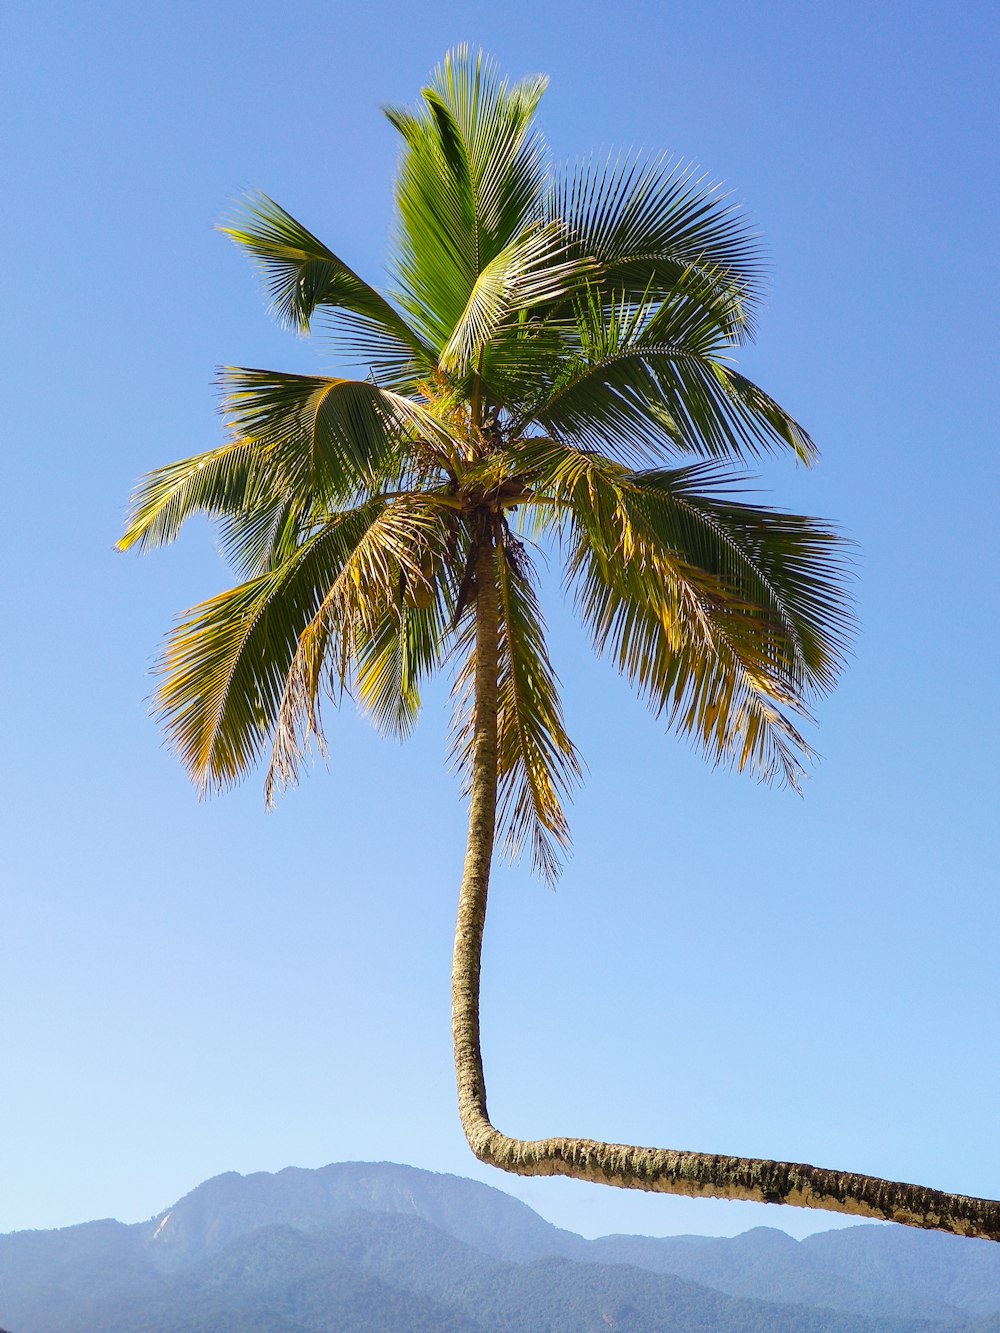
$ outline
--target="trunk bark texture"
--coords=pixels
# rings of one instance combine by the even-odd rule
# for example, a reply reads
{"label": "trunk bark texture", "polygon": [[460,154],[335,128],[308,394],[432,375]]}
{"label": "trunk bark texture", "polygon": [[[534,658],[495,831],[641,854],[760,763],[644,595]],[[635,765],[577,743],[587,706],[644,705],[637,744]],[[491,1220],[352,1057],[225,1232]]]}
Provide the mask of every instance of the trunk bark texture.
{"label": "trunk bark texture", "polygon": [[497,720],[498,620],[494,547],[491,533],[481,542],[476,569],[475,613],[476,617],[474,740],[468,838],[460,895],[453,960],[452,991],[453,1034],[459,1109],[463,1129],[474,1154],[485,1163],[524,1176],[562,1175],[615,1186],[699,1197],[705,1196],[811,1207],[1000,1241],[1000,1203],[802,1164],[614,1144],[574,1138],[552,1138],[535,1141],[512,1139],[493,1127],[488,1115],[480,1042],[479,1005],[481,954],[494,841],[497,794]]}

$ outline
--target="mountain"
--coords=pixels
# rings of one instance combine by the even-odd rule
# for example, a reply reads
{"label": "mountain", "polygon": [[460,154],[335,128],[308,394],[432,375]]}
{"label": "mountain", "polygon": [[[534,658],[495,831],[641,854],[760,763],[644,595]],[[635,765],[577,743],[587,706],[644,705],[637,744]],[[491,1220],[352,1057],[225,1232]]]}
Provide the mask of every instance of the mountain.
{"label": "mountain", "polygon": [[479,1249],[514,1262],[525,1262],[546,1253],[586,1259],[588,1243],[576,1234],[554,1228],[524,1204],[504,1192],[467,1179],[389,1163],[337,1163],[315,1170],[287,1168],[274,1174],[260,1172],[244,1177],[232,1171],[203,1183],[150,1224],[153,1232],[145,1238],[157,1265],[168,1267],[213,1253],[235,1238],[264,1225],[283,1224],[302,1230],[318,1226],[343,1213],[358,1211],[412,1214]]}
{"label": "mountain", "polygon": [[108,1220],[52,1231],[0,1235],[0,1321],[15,1333],[329,1333],[344,1331],[475,1333],[510,1329],[521,1333],[686,1330],[806,1330],[816,1333],[1000,1333],[1000,1245],[873,1225],[822,1233],[799,1243],[777,1230],[761,1227],[734,1238],[610,1236],[591,1241],[549,1225],[521,1201],[478,1182],[387,1163],[339,1163],[314,1171],[293,1168],[243,1177],[231,1172],[207,1181],[150,1222],[128,1226]]}
{"label": "mountain", "polygon": [[935,1327],[922,1321],[874,1321],[833,1312],[733,1298],[680,1279],[619,1265],[580,1264],[559,1257],[520,1264],[488,1257],[414,1215],[363,1212],[345,1214],[325,1226],[305,1233],[283,1225],[259,1228],[231,1242],[200,1263],[143,1280],[119,1291],[106,1288],[82,1301],[75,1311],[34,1327],[66,1333],[193,1333],[226,1333],[252,1329],[265,1333],[347,1330],[382,1333],[589,1333],[678,1333],[694,1329],[770,1333],[913,1333]]}
{"label": "mountain", "polygon": [[633,1264],[656,1272],[676,1274],[733,1295],[794,1302],[872,1316],[888,1315],[958,1322],[1000,1310],[1000,1248],[989,1242],[971,1242],[947,1235],[868,1225],[822,1233],[799,1243],[780,1230],[760,1227],[733,1238],[607,1236],[590,1243],[590,1260]]}

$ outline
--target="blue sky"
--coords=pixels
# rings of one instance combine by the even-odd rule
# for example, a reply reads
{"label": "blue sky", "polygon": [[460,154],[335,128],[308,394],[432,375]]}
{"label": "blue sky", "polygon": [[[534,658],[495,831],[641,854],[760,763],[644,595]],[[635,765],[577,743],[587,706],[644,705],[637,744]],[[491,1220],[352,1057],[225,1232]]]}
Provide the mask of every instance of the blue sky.
{"label": "blue sky", "polygon": [[174,615],[226,582],[207,526],[153,557],[123,557],[112,550],[135,476],[220,440],[212,377],[218,363],[330,370],[324,349],[275,328],[244,260],[212,227],[243,190],[264,189],[374,282],[383,275],[396,144],[378,105],[411,100],[442,53],[460,40],[487,48],[510,73],[551,75],[539,118],[557,160],[617,145],[669,150],[728,183],[766,235],[773,285],[756,344],[739,361],[815,435],[823,455],[816,470],[768,466],[769,501],[834,520],[858,545],[856,652],[839,690],[819,707],[818,762],[802,799],[714,770],[668,735],[591,652],[553,589],[547,612],[571,730],[590,767],[572,814],[576,852],[555,894],[520,869],[497,874],[485,959],[484,1032],[491,1112],[501,1128],[527,1138],[560,1133],[804,1161],[1000,1197],[996,850],[996,240],[995,8],[991,5],[730,2],[450,4],[128,4],[13,4],[4,22],[5,209],[4,587],[6,736],[0,1230],[150,1216],[210,1174],[382,1158],[489,1179],[573,1230],[733,1233],[764,1222],[801,1234],[837,1223],[833,1215],[618,1192],[558,1181],[522,1181],[476,1166],[453,1111],[447,976],[465,817],[446,759],[447,688],[430,693],[421,730],[402,749],[346,710],[329,722],[330,760],[265,815],[260,781],[201,805],[146,714],[157,643]]}

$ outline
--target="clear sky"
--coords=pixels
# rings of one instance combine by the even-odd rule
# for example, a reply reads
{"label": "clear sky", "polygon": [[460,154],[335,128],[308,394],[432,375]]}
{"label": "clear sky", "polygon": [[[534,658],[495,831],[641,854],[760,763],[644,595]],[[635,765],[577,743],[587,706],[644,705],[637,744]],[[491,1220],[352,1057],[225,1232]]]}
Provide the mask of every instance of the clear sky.
{"label": "clear sky", "polygon": [[802,799],[712,769],[649,716],[571,624],[553,576],[548,615],[570,728],[590,767],[573,812],[575,854],[555,894],[520,870],[497,874],[487,935],[483,1031],[492,1115],[502,1129],[528,1138],[560,1133],[809,1162],[1000,1197],[997,865],[996,234],[995,6],[981,1],[674,0],[670,3],[262,3],[14,0],[4,15],[3,440],[4,735],[0,1230],[152,1215],[209,1175],[382,1158],[479,1177],[513,1191],[555,1222],[582,1232],[734,1233],[764,1222],[800,1234],[837,1224],[833,1215],[619,1192],[558,1181],[523,1181],[478,1167],[464,1145],[453,1104],[447,978],[465,815],[446,762],[447,688],[431,693],[418,735],[404,747],[381,739],[349,710],[329,720],[330,758],[266,815],[259,781],[201,805],[147,716],[151,663],[171,616],[226,584],[207,526],[151,557],[112,551],[135,476],[221,440],[212,379],[219,362],[313,372],[332,367],[322,348],[273,327],[246,262],[212,227],[242,190],[265,190],[374,282],[383,275],[396,144],[379,104],[411,100],[447,47],[464,40],[492,51],[509,73],[552,76],[539,116],[556,159],[621,145],[670,150],[729,183],[765,233],[774,277],[757,344],[739,362],[811,430],[823,453],[816,470],[768,466],[769,501],[834,520],[857,544],[858,639],[843,685],[819,708],[818,762]]}

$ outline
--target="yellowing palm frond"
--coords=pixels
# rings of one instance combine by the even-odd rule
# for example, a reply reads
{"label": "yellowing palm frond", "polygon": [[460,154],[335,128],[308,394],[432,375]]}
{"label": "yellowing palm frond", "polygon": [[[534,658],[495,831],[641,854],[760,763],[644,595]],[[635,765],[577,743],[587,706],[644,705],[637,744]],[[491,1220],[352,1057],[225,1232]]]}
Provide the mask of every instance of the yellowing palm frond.
{"label": "yellowing palm frond", "polygon": [[345,549],[312,613],[301,627],[286,668],[284,685],[273,716],[271,757],[264,791],[270,802],[276,787],[296,781],[300,760],[310,740],[324,744],[318,703],[323,689],[336,699],[345,688],[356,690],[359,702],[382,728],[404,735],[411,729],[420,708],[419,683],[439,665],[456,594],[446,559],[447,525],[439,507],[423,496],[402,496],[388,503],[373,499],[363,508],[368,521],[352,529],[353,547]]}
{"label": "yellowing palm frond", "polygon": [[[557,877],[571,841],[564,806],[582,773],[578,754],[565,729],[557,679],[548,651],[544,623],[533,584],[530,562],[523,545],[506,529],[501,529],[496,543],[494,568],[498,611],[497,678],[497,773],[499,802],[496,828],[506,854],[513,862],[530,846],[532,868],[552,883]],[[472,770],[475,741],[475,715],[472,699],[476,668],[474,620],[468,619],[458,643],[463,664],[456,683],[456,714],[452,746],[453,760],[469,781]]]}
{"label": "yellowing palm frond", "polygon": [[168,636],[158,665],[163,678],[155,700],[159,714],[174,748],[202,791],[235,781],[261,754],[273,730],[299,640],[365,532],[384,506],[377,500],[333,518],[278,567],[194,607]]}
{"label": "yellowing palm frond", "polygon": [[842,595],[843,545],[834,533],[812,520],[745,504],[732,499],[733,479],[712,465],[635,473],[607,458],[549,441],[536,441],[522,451],[543,522],[561,533],[568,547],[568,580],[599,651],[608,652],[619,668],[678,730],[699,740],[709,757],[798,785],[809,748],[792,718],[807,716],[810,697],[831,688],[843,659],[851,619]]}

